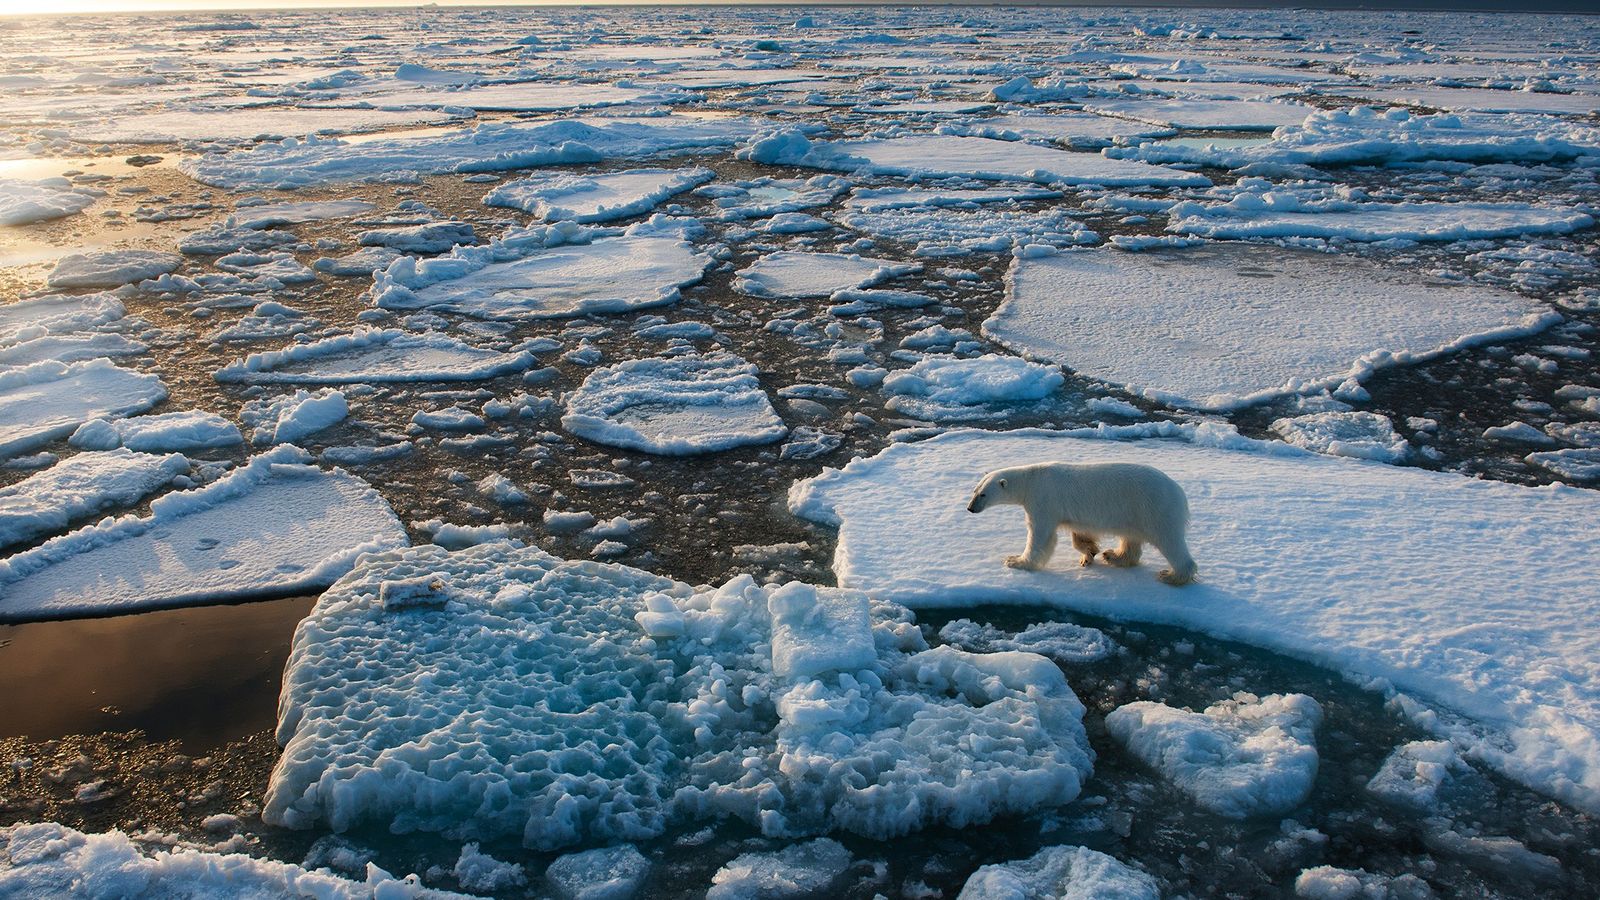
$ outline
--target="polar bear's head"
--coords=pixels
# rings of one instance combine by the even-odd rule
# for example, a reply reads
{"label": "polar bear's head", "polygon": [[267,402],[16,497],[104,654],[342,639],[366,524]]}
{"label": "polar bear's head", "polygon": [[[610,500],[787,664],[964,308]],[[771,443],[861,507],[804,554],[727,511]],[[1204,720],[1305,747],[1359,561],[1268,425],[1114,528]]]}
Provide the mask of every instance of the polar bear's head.
{"label": "polar bear's head", "polygon": [[1004,503],[1010,500],[1008,489],[1008,479],[1004,470],[997,470],[986,475],[976,488],[967,507],[969,512],[978,513],[997,503]]}

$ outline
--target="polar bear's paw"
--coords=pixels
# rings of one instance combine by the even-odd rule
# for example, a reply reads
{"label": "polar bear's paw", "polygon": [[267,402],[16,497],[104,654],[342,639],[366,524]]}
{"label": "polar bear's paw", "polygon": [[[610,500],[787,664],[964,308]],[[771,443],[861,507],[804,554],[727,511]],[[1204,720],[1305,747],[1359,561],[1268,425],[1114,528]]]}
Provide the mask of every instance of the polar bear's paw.
{"label": "polar bear's paw", "polygon": [[1181,575],[1171,569],[1164,569],[1157,576],[1162,582],[1172,586],[1182,586],[1191,583],[1194,578],[1194,573],[1190,573]]}
{"label": "polar bear's paw", "polygon": [[1041,567],[1030,560],[1024,555],[1013,555],[1005,558],[1005,564],[1009,567],[1032,571],[1037,570]]}

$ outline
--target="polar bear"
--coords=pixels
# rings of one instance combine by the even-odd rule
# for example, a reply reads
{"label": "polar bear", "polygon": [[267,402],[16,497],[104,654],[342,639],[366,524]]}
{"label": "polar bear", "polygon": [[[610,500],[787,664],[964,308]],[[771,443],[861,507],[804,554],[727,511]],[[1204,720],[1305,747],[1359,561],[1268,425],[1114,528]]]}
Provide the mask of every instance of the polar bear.
{"label": "polar bear", "polygon": [[[1027,514],[1029,536],[1024,554],[1007,557],[1006,565],[1029,570],[1043,569],[1053,554],[1060,526],[1069,529],[1082,566],[1091,565],[1097,554],[1112,565],[1126,567],[1139,564],[1144,543],[1153,544],[1171,566],[1157,576],[1164,582],[1175,586],[1189,583],[1195,576],[1196,564],[1188,550],[1185,537],[1189,516],[1188,500],[1182,488],[1168,476],[1151,466],[1127,463],[1070,464],[1044,463],[994,470],[980,481],[967,508],[977,514],[994,505],[1020,505]],[[1099,555],[1098,534],[1114,535],[1120,539],[1116,548]]]}

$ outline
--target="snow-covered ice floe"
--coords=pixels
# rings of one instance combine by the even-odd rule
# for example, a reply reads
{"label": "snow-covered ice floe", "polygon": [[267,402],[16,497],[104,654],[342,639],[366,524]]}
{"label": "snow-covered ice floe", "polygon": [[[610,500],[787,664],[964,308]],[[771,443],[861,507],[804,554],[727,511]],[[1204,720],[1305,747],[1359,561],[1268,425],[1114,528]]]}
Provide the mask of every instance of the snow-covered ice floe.
{"label": "snow-covered ice floe", "polygon": [[0,459],[26,452],[73,433],[80,425],[92,419],[121,417],[149,409],[167,397],[166,389],[160,377],[119,367],[104,358],[69,364],[47,361],[0,371]]}
{"label": "snow-covered ice floe", "polygon": [[791,251],[778,251],[763,256],[737,274],[734,285],[737,290],[753,296],[803,298],[828,296],[840,291],[867,288],[887,280],[921,271],[921,265],[849,254]]}
{"label": "snow-covered ice floe", "polygon": [[1218,206],[1183,201],[1170,208],[1168,231],[1218,239],[1285,238],[1341,238],[1357,241],[1413,240],[1420,241],[1449,241],[1547,234],[1565,234],[1592,226],[1596,220],[1585,212],[1515,203],[1435,202],[1388,203],[1337,201],[1307,204],[1290,193],[1244,194]]}
{"label": "snow-covered ice floe", "polygon": [[1300,125],[1316,108],[1304,104],[1273,101],[1163,98],[1152,100],[1096,100],[1085,103],[1085,108],[1099,114],[1126,118],[1172,128],[1270,131],[1283,126]]}
{"label": "snow-covered ice floe", "polygon": [[946,125],[939,130],[943,133],[1008,140],[1051,141],[1077,149],[1098,149],[1118,142],[1167,136],[1175,133],[1172,128],[1078,111],[1061,111],[1048,114],[1027,113],[990,117]]}
{"label": "snow-covered ice floe", "polygon": [[1159,772],[1202,807],[1222,816],[1239,819],[1255,816],[1282,816],[1304,801],[1311,791],[1319,763],[1314,734],[1323,716],[1318,702],[1304,694],[1257,696],[1241,692],[1198,713],[1148,701],[1131,702],[1108,713],[1105,722],[1108,733],[1138,759]]}
{"label": "snow-covered ice floe", "polygon": [[756,126],[741,119],[703,120],[678,116],[633,120],[566,120],[541,124],[489,124],[436,136],[380,139],[356,143],[332,139],[288,140],[220,154],[209,154],[184,160],[178,168],[202,183],[233,190],[258,189],[291,189],[322,184],[436,174],[490,172],[544,165],[588,163],[712,147],[729,147],[748,136]]}
{"label": "snow-covered ice floe", "polygon": [[0,305],[0,345],[7,346],[49,335],[88,331],[123,318],[127,312],[120,300],[109,292],[89,295],[51,295]]}
{"label": "snow-covered ice floe", "polygon": [[680,299],[680,289],[698,282],[714,259],[685,238],[693,229],[645,221],[620,234],[615,230],[596,232],[568,223],[530,229],[485,246],[458,248],[448,256],[426,261],[404,256],[373,276],[372,300],[378,307],[404,310],[429,308],[488,318],[549,318],[620,312],[669,304]]}
{"label": "snow-covered ice floe", "polygon": [[361,382],[456,381],[485,379],[532,368],[534,361],[531,352],[501,352],[472,346],[450,336],[432,332],[416,334],[397,329],[360,329],[352,333],[303,344],[293,344],[282,350],[254,353],[215,372],[215,377],[219,382],[306,384],[337,384]]}
{"label": "snow-covered ice floe", "polygon": [[148,517],[109,518],[0,561],[0,621],[114,613],[284,594],[324,587],[349,570],[361,553],[405,546],[409,538],[384,499],[364,481],[339,471],[328,472],[305,464],[308,454],[289,444],[260,455],[227,476],[200,489],[169,494],[152,502]]}
{"label": "snow-covered ice floe", "polygon": [[278,737],[285,750],[271,776],[263,818],[295,828],[374,825],[472,840],[511,836],[534,848],[650,839],[674,821],[733,817],[772,837],[796,837],[841,830],[883,839],[937,823],[960,827],[1071,802],[1092,770],[1080,704],[1056,664],[1031,653],[971,654],[948,647],[929,649],[905,610],[855,592],[796,583],[766,588],[741,575],[719,588],[696,588],[629,567],[560,559],[503,541],[450,552],[434,545],[370,555],[322,597],[296,631],[281,698]]}
{"label": "snow-covered ice floe", "polygon": [[1559,321],[1559,315],[1539,302],[1493,288],[1436,282],[1343,256],[1246,245],[1226,245],[1129,253],[1107,247],[1016,258],[1008,274],[1006,300],[983,325],[985,335],[1029,357],[1058,363],[1163,403],[1212,410],[1232,409],[1284,394],[1333,388],[1345,396],[1362,397],[1360,383],[1378,368],[1420,361],[1471,345],[1533,334]]}
{"label": "snow-covered ice floe", "polygon": [[683,169],[648,168],[590,175],[558,174],[537,175],[501,185],[484,196],[483,202],[489,206],[519,209],[545,221],[604,222],[644,214],[666,199],[712,180],[716,175],[709,169],[695,167]]}
{"label": "snow-covered ice floe", "polygon": [[1381,414],[1364,411],[1328,411],[1297,416],[1280,418],[1271,423],[1270,430],[1291,444],[1320,453],[1394,463],[1404,462],[1411,450],[1408,441],[1396,432],[1390,419]]}
{"label": "snow-covered ice floe", "polygon": [[46,278],[50,288],[112,288],[156,277],[172,271],[185,261],[180,255],[158,251],[140,250],[102,250],[68,255],[61,258]]}
{"label": "snow-covered ice floe", "polygon": [[[1594,811],[1600,808],[1600,633],[1593,614],[1600,592],[1589,568],[1598,541],[1592,531],[1571,526],[1600,516],[1600,494],[1561,486],[1534,488],[1312,454],[1279,443],[1252,441],[1215,426],[1180,426],[1164,423],[1059,433],[962,431],[898,446],[794,486],[790,509],[808,520],[839,527],[834,568],[841,585],[915,607],[964,606],[989,602],[1054,605],[1108,617],[1178,625],[1319,662],[1378,688],[1405,693],[1469,717],[1471,726],[1420,713],[1421,722],[1451,733],[1474,757],[1539,790]],[[1078,567],[1074,553],[1059,553],[1047,571],[1025,573],[1002,564],[1025,543],[1024,516],[1017,508],[971,515],[965,509],[973,487],[987,470],[1045,460],[1137,462],[1157,466],[1186,488],[1193,512],[1189,545],[1200,565],[1198,582],[1178,590],[1156,581],[1153,568]],[[1175,440],[1110,440],[1163,435]]]}
{"label": "snow-covered ice floe", "polygon": [[39,181],[25,181],[14,179],[0,179],[0,226],[24,225],[61,218],[80,212],[93,204],[100,194],[94,191],[76,187],[66,178],[52,178]]}
{"label": "snow-covered ice floe", "polygon": [[897,412],[933,421],[968,420],[1005,417],[1018,404],[1045,399],[1065,383],[1065,378],[1058,367],[1032,363],[1016,357],[988,354],[975,358],[931,357],[920,361],[908,369],[890,373],[882,383],[882,391],[889,396],[886,405]]}
{"label": "snow-covered ice floe", "polygon": [[737,151],[739,156],[759,163],[803,166],[840,171],[915,177],[964,176],[988,180],[1009,180],[1068,185],[1207,187],[1212,183],[1203,175],[1084,152],[1073,152],[1023,142],[939,134],[835,142],[814,142],[795,131],[785,131],[763,139]]}
{"label": "snow-covered ice floe", "polygon": [[64,529],[71,521],[109,508],[133,503],[189,469],[189,461],[177,452],[164,457],[117,448],[108,452],[78,454],[15,484],[0,489],[0,546],[16,544]]}
{"label": "snow-covered ice floe", "polygon": [[1159,884],[1153,877],[1104,853],[1079,846],[1047,847],[1028,859],[982,866],[968,878],[956,900],[1046,900],[1050,898],[1081,900],[1160,900]]}
{"label": "snow-covered ice floe", "polygon": [[666,455],[689,455],[780,441],[788,432],[758,380],[758,368],[733,355],[719,352],[704,356],[694,355],[634,360],[592,372],[579,388],[567,395],[563,427],[579,436],[598,443]]}
{"label": "snow-covered ice floe", "polygon": [[142,415],[127,419],[95,419],[85,423],[72,433],[68,440],[72,447],[88,450],[111,450],[122,447],[141,452],[185,452],[235,446],[243,441],[237,426],[220,415],[200,410],[181,410],[155,415]]}
{"label": "snow-covered ice floe", "polygon": [[260,138],[295,138],[318,134],[343,134],[393,127],[441,125],[456,121],[459,117],[439,112],[366,109],[335,109],[300,107],[255,107],[247,110],[203,108],[160,110],[117,117],[109,121],[72,126],[68,131],[74,140],[90,143],[162,143],[192,141],[239,141]]}
{"label": "snow-covered ice floe", "polygon": [[316,897],[322,900],[372,900],[403,897],[412,900],[466,900],[466,895],[425,888],[415,874],[399,878],[370,863],[361,882],[344,878],[324,868],[313,871],[298,865],[236,853],[220,853],[178,846],[146,849],[121,830],[90,834],[56,823],[18,824],[0,830],[0,895],[12,897],[95,898],[115,896],[123,900],[219,897],[278,898]]}

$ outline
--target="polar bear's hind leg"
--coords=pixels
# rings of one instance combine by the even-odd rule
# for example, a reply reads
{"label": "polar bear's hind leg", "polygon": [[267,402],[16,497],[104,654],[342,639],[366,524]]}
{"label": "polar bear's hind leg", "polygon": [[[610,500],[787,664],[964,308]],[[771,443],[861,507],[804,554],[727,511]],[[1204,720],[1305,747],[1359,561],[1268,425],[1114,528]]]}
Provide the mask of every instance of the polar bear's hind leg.
{"label": "polar bear's hind leg", "polygon": [[1180,586],[1193,582],[1197,569],[1197,565],[1187,549],[1186,542],[1181,534],[1170,538],[1156,546],[1169,562],[1169,568],[1162,571],[1157,575],[1161,581],[1172,586]]}
{"label": "polar bear's hind leg", "polygon": [[1119,543],[1115,549],[1105,551],[1103,557],[1106,562],[1116,567],[1132,567],[1138,565],[1142,555],[1143,545],[1141,541],[1124,536],[1119,539]]}
{"label": "polar bear's hind leg", "polygon": [[1090,533],[1073,531],[1071,535],[1074,548],[1081,554],[1080,566],[1085,567],[1090,566],[1099,552],[1099,547],[1096,537]]}

